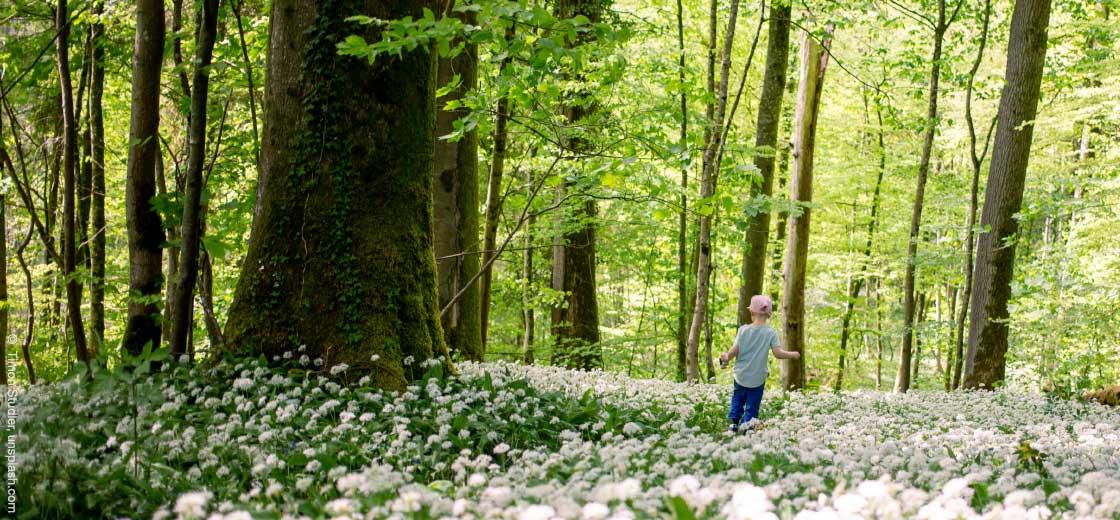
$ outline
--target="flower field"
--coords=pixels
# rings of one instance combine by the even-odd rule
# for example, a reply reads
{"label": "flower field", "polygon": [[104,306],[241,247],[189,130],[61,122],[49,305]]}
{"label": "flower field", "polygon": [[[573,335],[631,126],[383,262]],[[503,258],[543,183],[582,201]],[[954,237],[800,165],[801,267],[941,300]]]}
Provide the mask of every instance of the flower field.
{"label": "flower field", "polygon": [[[156,518],[506,518],[519,520],[637,518],[1120,518],[1120,413],[1102,406],[1012,393],[820,393],[784,395],[772,388],[763,402],[763,425],[743,437],[723,433],[727,388],[630,379],[618,374],[499,364],[460,364],[456,376],[431,365],[425,380],[402,393],[381,392],[360,382],[346,387],[308,371],[279,372],[256,360],[204,369],[182,368],[156,375],[99,377],[93,385],[69,383],[34,388],[18,397],[22,414],[18,427],[20,515],[30,518],[109,517]],[[334,376],[345,377],[346,367],[334,367]]]}

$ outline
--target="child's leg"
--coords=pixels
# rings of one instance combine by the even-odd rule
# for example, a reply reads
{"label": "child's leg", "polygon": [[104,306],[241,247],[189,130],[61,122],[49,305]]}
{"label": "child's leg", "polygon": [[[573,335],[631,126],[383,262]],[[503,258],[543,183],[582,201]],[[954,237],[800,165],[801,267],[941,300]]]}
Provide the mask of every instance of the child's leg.
{"label": "child's leg", "polygon": [[731,396],[729,413],[728,418],[731,425],[738,425],[744,414],[744,408],[747,403],[747,388],[740,385],[733,381],[733,392]]}
{"label": "child's leg", "polygon": [[741,419],[743,423],[747,423],[759,416],[760,406],[764,391],[764,384],[754,388],[744,388],[744,403],[746,410]]}

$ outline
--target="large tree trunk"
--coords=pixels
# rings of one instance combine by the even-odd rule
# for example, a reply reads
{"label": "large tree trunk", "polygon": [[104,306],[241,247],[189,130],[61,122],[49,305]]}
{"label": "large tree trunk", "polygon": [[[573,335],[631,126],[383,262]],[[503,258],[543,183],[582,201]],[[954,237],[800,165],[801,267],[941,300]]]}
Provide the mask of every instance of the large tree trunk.
{"label": "large tree trunk", "polygon": [[[440,309],[444,308],[465,284],[473,280],[479,269],[478,174],[478,147],[477,132],[472,129],[455,142],[440,138],[454,132],[454,122],[469,111],[437,109],[434,160],[434,191],[435,253],[437,261]],[[457,352],[466,359],[480,361],[482,356],[479,285],[472,283],[441,318],[446,343],[452,352]],[[454,59],[439,58],[437,85],[447,85],[457,73],[461,82],[458,88],[436,102],[440,105],[460,99],[475,87],[477,75],[477,46],[471,43]],[[473,23],[469,15],[460,15],[469,23]]]}
{"label": "large tree trunk", "polygon": [[[943,39],[948,26],[953,21],[947,18],[945,0],[938,0],[938,15],[934,32],[934,44],[932,52],[928,91],[928,101],[923,146],[920,159],[910,227],[904,283],[903,335],[895,387],[895,392],[906,392],[910,386],[912,347],[914,336],[913,326],[916,308],[915,281],[915,266],[918,244],[921,239],[920,231],[925,189],[927,181],[934,138],[937,128],[939,84]],[[963,2],[958,2],[958,9]]]}
{"label": "large tree trunk", "polygon": [[59,0],[56,12],[56,27],[58,31],[57,62],[62,96],[63,144],[63,258],[62,275],[65,281],[67,300],[67,314],[78,360],[90,367],[91,362],[86,343],[86,339],[81,311],[81,285],[74,275],[77,255],[76,214],[75,200],[77,189],[76,181],[77,155],[77,133],[74,102],[69,66],[69,43],[70,23],[68,6],[66,0]]}
{"label": "large tree trunk", "polygon": [[[796,204],[804,205],[812,202],[812,182],[815,136],[819,105],[824,76],[829,56],[824,52],[825,48],[805,32],[801,44],[801,63],[794,131],[791,141],[793,148],[793,161],[790,177],[790,197]],[[800,213],[788,216],[787,241],[784,265],[785,281],[783,291],[783,325],[786,349],[801,353],[801,358],[783,361],[782,370],[783,387],[787,390],[802,390],[806,385],[805,362],[806,349],[804,334],[805,313],[804,294],[810,224],[810,207],[802,206]]]}
{"label": "large tree trunk", "polygon": [[157,156],[160,152],[158,143],[160,80],[165,28],[163,2],[159,0],[138,0],[137,5],[137,24],[132,71],[131,117],[129,138],[130,144],[126,180],[126,204],[130,265],[128,320],[124,341],[125,350],[134,355],[140,354],[147,343],[156,348],[160,345],[161,325],[157,302],[162,290],[162,246],[165,236],[160,216],[149,202],[156,193],[155,174]]}
{"label": "large tree trunk", "polygon": [[989,230],[980,234],[974,276],[974,298],[970,305],[969,345],[963,383],[964,388],[991,389],[1004,380],[1005,358],[1008,345],[1008,301],[1011,291],[1010,284],[1014,269],[1018,222],[1015,216],[1020,211],[1039,95],[1047,42],[1047,30],[1050,13],[1050,0],[1017,0],[1012,17],[1005,82],[1002,94],[980,228]]}
{"label": "large tree trunk", "polygon": [[201,5],[200,25],[196,30],[196,51],[194,65],[188,137],[188,161],[184,187],[181,226],[182,242],[178,275],[173,294],[170,345],[171,356],[176,359],[187,352],[188,333],[193,329],[193,297],[198,274],[202,227],[201,193],[203,188],[203,169],[206,156],[207,104],[211,60],[216,36],[219,0],[202,0]]}
{"label": "large tree trunk", "polygon": [[90,265],[91,271],[90,294],[90,350],[92,356],[96,356],[104,341],[105,323],[104,295],[105,259],[105,147],[103,107],[103,96],[105,80],[105,47],[104,26],[99,19],[104,10],[104,2],[94,2],[93,11],[95,15],[91,35],[92,54],[89,111],[91,148],[91,210]]}
{"label": "large tree trunk", "polygon": [[[768,45],[764,77],[757,118],[754,164],[759,169],[760,183],[751,185],[751,198],[770,197],[773,189],[777,141],[788,60],[791,6],[788,2],[771,3],[768,28]],[[746,232],[741,270],[742,284],[739,295],[738,309],[738,320],[741,324],[750,322],[749,301],[753,295],[762,294],[765,280],[767,261],[767,248],[771,215],[770,206],[768,202],[752,216]]]}
{"label": "large tree trunk", "polygon": [[[563,267],[561,284],[565,297],[565,306],[561,313],[553,356],[553,363],[573,368],[589,369],[603,366],[600,338],[596,275],[596,225],[597,211],[594,199],[579,197],[570,217],[578,225],[564,233],[562,247]],[[602,6],[598,0],[562,0],[555,5],[559,17],[568,18],[583,15],[593,22],[600,21]],[[565,108],[567,122],[572,125],[579,125],[595,113],[594,103],[588,103],[591,92],[583,92],[576,95],[584,99]],[[577,155],[588,150],[589,144],[584,137],[577,135],[568,139],[565,147]],[[593,42],[594,33],[580,33],[572,44],[580,45]]]}
{"label": "large tree trunk", "polygon": [[[715,95],[715,109],[709,122],[708,136],[706,140],[702,165],[700,199],[706,200],[715,195],[718,171],[718,155],[722,147],[721,143],[725,137],[723,124],[727,103],[731,49],[734,39],[739,4],[739,0],[732,0],[728,17],[728,23],[721,53],[720,68],[720,80]],[[698,353],[700,337],[708,308],[709,283],[711,268],[711,232],[714,210],[700,213],[695,304],[689,334],[686,357],[686,380],[692,382],[699,381],[699,358]],[[714,41],[714,13],[712,35]]]}
{"label": "large tree trunk", "polygon": [[978,153],[977,134],[972,109],[975,79],[984,56],[989,30],[991,5],[989,0],[985,0],[981,34],[976,57],[969,72],[965,101],[965,118],[968,128],[970,144],[970,161],[972,168],[971,184],[966,231],[964,273],[965,277],[960,302],[960,309],[956,332],[955,354],[950,385],[951,389],[959,389],[964,361],[965,326],[973,287],[973,274],[975,247],[975,229],[979,190],[979,182],[982,161],[987,152],[991,134],[990,130],[985,140],[983,152]]}
{"label": "large tree trunk", "polygon": [[[358,14],[387,20],[419,15],[426,2],[344,2],[279,0],[272,3],[262,167],[266,182],[261,215],[253,230],[226,329],[227,348],[249,350],[272,358],[289,354],[322,359],[325,367],[347,363],[351,375],[371,374],[375,386],[400,389],[422,373],[425,360],[448,355],[440,326],[432,234],[432,200],[435,60],[424,47],[396,56],[380,56],[373,62],[338,55],[335,45],[358,29],[345,18]],[[362,34],[368,41],[381,41],[381,30],[373,25]]]}

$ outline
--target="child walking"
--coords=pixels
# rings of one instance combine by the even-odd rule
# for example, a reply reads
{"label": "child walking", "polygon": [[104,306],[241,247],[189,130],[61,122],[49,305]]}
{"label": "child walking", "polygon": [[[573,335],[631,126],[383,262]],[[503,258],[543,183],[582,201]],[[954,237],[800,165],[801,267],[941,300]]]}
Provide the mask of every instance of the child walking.
{"label": "child walking", "polygon": [[767,360],[767,351],[771,351],[777,359],[799,359],[800,353],[781,348],[777,332],[766,323],[772,314],[772,302],[769,297],[762,295],[754,295],[749,306],[752,322],[741,326],[737,331],[732,349],[720,355],[721,366],[726,367],[730,358],[735,358],[733,373],[733,390],[728,418],[730,422],[729,431],[745,430],[753,428],[749,423],[758,416],[768,371]]}

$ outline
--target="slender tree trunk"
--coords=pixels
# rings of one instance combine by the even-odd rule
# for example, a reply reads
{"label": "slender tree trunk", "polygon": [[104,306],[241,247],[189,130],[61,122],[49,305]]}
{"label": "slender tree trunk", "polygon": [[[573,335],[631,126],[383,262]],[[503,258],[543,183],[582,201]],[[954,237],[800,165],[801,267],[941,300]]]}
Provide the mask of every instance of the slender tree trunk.
{"label": "slender tree trunk", "polygon": [[158,144],[160,77],[164,37],[164,15],[163,2],[159,0],[139,0],[137,4],[137,27],[133,59],[130,140],[126,181],[126,211],[130,260],[130,271],[128,319],[124,342],[125,350],[134,355],[140,354],[146,344],[156,348],[160,345],[161,326],[157,300],[162,291],[162,247],[165,237],[160,217],[150,202],[155,193],[155,170],[157,157],[160,153]]}
{"label": "slender tree trunk", "polygon": [[[532,298],[534,278],[533,265],[533,230],[535,222],[535,217],[531,212],[526,223],[524,242],[523,263],[523,288],[522,301],[524,328],[523,339],[523,362],[530,365],[535,362],[534,344],[535,340],[535,312]],[[526,168],[526,186],[534,186],[533,172],[532,168]]]}
{"label": "slender tree trunk", "polygon": [[684,17],[682,0],[676,1],[677,28],[679,98],[680,102],[680,133],[678,142],[681,166],[681,176],[679,202],[677,254],[678,264],[678,304],[676,338],[677,342],[676,352],[677,356],[676,375],[678,381],[684,381],[686,370],[687,334],[687,320],[689,313],[688,282],[688,255],[687,248],[688,226],[688,171],[691,166],[691,152],[688,141],[688,113],[686,71],[686,54],[684,42]]}
{"label": "slender tree trunk", "polygon": [[879,157],[877,178],[872,197],[872,202],[866,242],[863,249],[859,275],[854,278],[848,286],[846,306],[842,321],[838,375],[836,379],[834,390],[839,391],[842,386],[843,372],[845,368],[847,348],[850,336],[850,325],[856,301],[867,278],[867,271],[871,261],[871,256],[878,219],[882,183],[886,169],[886,155],[881,106],[876,100],[877,133]]}
{"label": "slender tree trunk", "polygon": [[[751,185],[751,199],[769,198],[773,191],[775,160],[777,153],[777,142],[788,63],[791,6],[788,2],[777,1],[771,3],[769,14],[767,57],[756,125],[754,165],[759,169],[760,183]],[[750,322],[749,301],[753,295],[762,294],[767,262],[767,247],[771,215],[770,205],[767,199],[751,217],[744,241],[743,260],[741,270],[742,284],[739,295],[738,309],[738,322],[742,324]]]}
{"label": "slender tree trunk", "polygon": [[1008,302],[1014,267],[1018,222],[1015,215],[1020,211],[1045,58],[1050,7],[1050,0],[1018,0],[1012,16],[1005,85],[1002,93],[981,225],[987,231],[980,234],[974,276],[974,298],[970,305],[969,347],[962,385],[966,388],[991,389],[1004,380],[1005,358],[1008,345]]}
{"label": "slender tree trunk", "polygon": [[26,371],[28,375],[29,384],[34,385],[37,381],[30,350],[31,344],[34,337],[35,320],[34,287],[32,275],[24,256],[24,252],[30,241],[33,234],[32,228],[29,227],[28,232],[23,241],[17,249],[17,260],[24,275],[27,305],[27,326],[22,346],[22,354]]}
{"label": "slender tree trunk", "polygon": [[190,114],[188,160],[183,197],[183,212],[181,222],[181,247],[178,279],[174,286],[174,298],[171,306],[172,312],[170,342],[171,355],[175,359],[187,352],[188,333],[193,329],[194,290],[197,282],[202,226],[201,194],[203,187],[203,169],[206,158],[206,135],[208,92],[210,67],[216,36],[219,0],[204,0],[199,4],[201,8],[200,25],[196,30],[196,53],[194,61],[193,82]]}
{"label": "slender tree trunk", "polygon": [[370,374],[376,387],[402,389],[423,371],[428,358],[448,355],[440,326],[433,242],[432,201],[435,59],[424,46],[397,56],[380,56],[372,63],[338,55],[336,45],[356,30],[369,42],[383,39],[380,25],[357,29],[345,19],[355,14],[387,19],[421,16],[425,1],[366,2],[358,12],[330,1],[275,0],[272,5],[261,166],[267,180],[260,220],[253,230],[226,328],[227,349],[248,349],[269,359],[289,353],[324,359],[324,368],[346,363],[343,379]]}
{"label": "slender tree trunk", "polygon": [[[705,324],[704,338],[705,348],[705,372],[706,376],[705,381],[710,382],[714,381],[715,371],[712,354],[713,334],[713,317],[712,313],[707,313]],[[714,290],[709,293],[709,307],[713,306],[711,300],[715,300],[715,292]]]}
{"label": "slender tree trunk", "polygon": [[879,294],[878,281],[878,277],[873,277],[869,283],[869,288],[873,305],[874,321],[876,341],[876,359],[875,386],[876,390],[881,390],[882,386],[882,379],[883,359],[884,345],[882,329],[882,317]]}
{"label": "slender tree trunk", "polygon": [[[831,34],[823,47],[814,40],[809,33],[804,32],[801,47],[801,65],[793,139],[793,161],[790,180],[790,199],[800,205],[812,203],[812,181],[816,126],[821,92],[829,55],[824,52],[830,42]],[[783,292],[783,325],[786,349],[801,353],[801,358],[783,361],[782,369],[783,387],[787,390],[801,390],[806,386],[805,359],[804,316],[805,312],[804,293],[810,223],[810,207],[802,206],[800,214],[789,215],[786,251],[784,266],[785,280]]]}
{"label": "slender tree trunk", "polygon": [[977,136],[972,108],[975,78],[983,59],[989,31],[991,4],[989,0],[985,0],[981,34],[976,57],[970,70],[966,89],[965,106],[965,118],[969,132],[970,146],[970,161],[972,168],[971,186],[966,228],[964,272],[965,277],[960,303],[960,309],[956,332],[955,359],[952,370],[951,389],[959,389],[965,355],[964,348],[965,330],[973,285],[973,269],[974,265],[976,214],[978,205],[979,181],[983,157],[986,155],[991,131],[985,140],[983,153],[977,153]]}
{"label": "slender tree trunk", "polygon": [[928,296],[924,293],[919,293],[918,302],[918,307],[913,326],[915,330],[915,349],[913,355],[912,371],[910,379],[912,387],[916,387],[919,373],[921,357],[923,349],[923,338],[921,332],[921,328],[928,305]]}
{"label": "slender tree trunk", "polygon": [[[453,142],[442,137],[454,133],[454,122],[470,111],[437,108],[434,153],[434,209],[435,233],[434,238],[440,306],[441,310],[479,272],[478,171],[478,133],[472,129]],[[450,350],[469,360],[481,361],[483,357],[481,338],[480,291],[478,285],[472,283],[441,318],[446,343]],[[470,44],[454,59],[438,58],[437,85],[446,85],[458,74],[461,82],[459,87],[437,102],[437,106],[462,99],[477,84],[477,45]],[[465,23],[474,23],[472,14],[460,13]],[[492,234],[486,252],[494,247]],[[489,284],[489,268],[482,278]],[[497,230],[488,226],[488,232]]]}
{"label": "slender tree trunk", "polygon": [[90,99],[83,96],[89,88],[89,78],[93,60],[93,29],[92,24],[87,34],[83,60],[82,74],[75,107],[75,123],[83,129],[79,141],[81,153],[80,166],[77,170],[77,211],[76,220],[77,234],[77,249],[76,264],[88,272],[91,268],[90,259],[89,234],[90,213],[92,200],[92,131],[89,111],[85,113],[86,119],[82,119],[82,111]]}
{"label": "slender tree trunk", "polygon": [[63,137],[63,258],[62,275],[65,281],[67,300],[67,313],[74,340],[78,360],[85,363],[88,369],[92,366],[87,346],[81,310],[81,286],[75,275],[77,240],[75,199],[77,188],[76,184],[77,152],[77,133],[73,95],[69,66],[69,40],[70,26],[68,5],[66,0],[59,0],[57,4],[56,17],[56,27],[58,31],[57,59],[62,95]]}
{"label": "slender tree trunk", "polygon": [[[716,92],[716,102],[714,114],[709,123],[709,139],[706,139],[702,168],[700,199],[709,200],[716,192],[716,178],[718,174],[718,162],[717,155],[724,137],[723,122],[726,109],[732,44],[733,44],[739,4],[739,0],[732,0],[720,61],[720,80]],[[710,206],[706,211],[701,211],[699,226],[699,251],[697,267],[695,306],[689,333],[686,360],[686,381],[695,382],[699,380],[698,352],[701,330],[707,312],[712,249],[711,248],[711,230],[714,213],[714,206]],[[713,35],[715,31],[713,14]]]}
{"label": "slender tree trunk", "polygon": [[91,148],[91,198],[90,221],[91,225],[90,256],[91,279],[90,286],[90,352],[95,357],[103,345],[105,328],[104,288],[106,247],[105,232],[105,136],[103,109],[103,96],[105,80],[105,48],[104,25],[100,20],[104,10],[104,2],[93,2],[94,19],[91,37],[92,54],[89,111]]}
{"label": "slender tree trunk", "polygon": [[[492,258],[495,253],[497,229],[502,203],[502,187],[508,143],[508,124],[510,117],[510,105],[508,94],[503,94],[497,99],[496,106],[495,124],[492,136],[493,144],[487,187],[485,216],[482,253],[482,265],[493,265]],[[483,270],[479,283],[480,329],[480,339],[483,353],[487,345],[491,294],[491,283],[493,270],[491,266]],[[507,56],[500,61],[498,75],[503,76],[512,58]],[[507,39],[512,39],[514,32],[511,27],[506,33]]]}
{"label": "slender tree trunk", "polygon": [[[248,53],[244,27],[240,9],[242,0],[231,0],[231,8],[237,25],[239,45],[244,63],[250,110],[254,157],[259,170],[259,156],[260,146],[258,132],[258,120],[256,104],[256,93],[252,62]],[[263,183],[258,177],[258,190]],[[253,215],[257,214],[257,209]]]}
{"label": "slender tree trunk", "polygon": [[214,312],[213,293],[213,269],[211,256],[203,249],[201,256],[201,266],[198,287],[200,299],[200,306],[203,312],[204,321],[207,331],[208,338],[212,349],[221,349],[224,344],[224,339],[218,319]]}
{"label": "slender tree trunk", "polygon": [[183,11],[183,6],[184,0],[172,0],[171,29],[172,51],[172,58],[176,74],[184,101],[190,99],[191,93],[187,72],[187,67],[184,61],[181,42],[182,40],[180,33],[182,29]]}
{"label": "slender tree trunk", "polygon": [[[909,236],[904,282],[903,334],[895,388],[895,392],[906,392],[911,385],[910,377],[913,335],[913,325],[916,308],[915,287],[915,266],[918,244],[921,239],[921,221],[924,204],[924,195],[929,171],[932,148],[938,124],[938,98],[943,39],[952,19],[947,17],[945,0],[938,0],[938,15],[935,27],[928,92],[928,104],[925,125],[924,141],[919,164]],[[958,11],[963,1],[958,1]],[[951,18],[956,16],[955,10]]]}
{"label": "slender tree trunk", "polygon": [[949,319],[948,334],[948,348],[946,352],[944,371],[943,375],[944,383],[943,385],[946,392],[952,390],[952,376],[956,358],[955,347],[956,342],[955,333],[957,329],[956,320],[956,303],[960,290],[954,286],[950,285],[947,287],[948,295],[948,300],[947,311]]}

